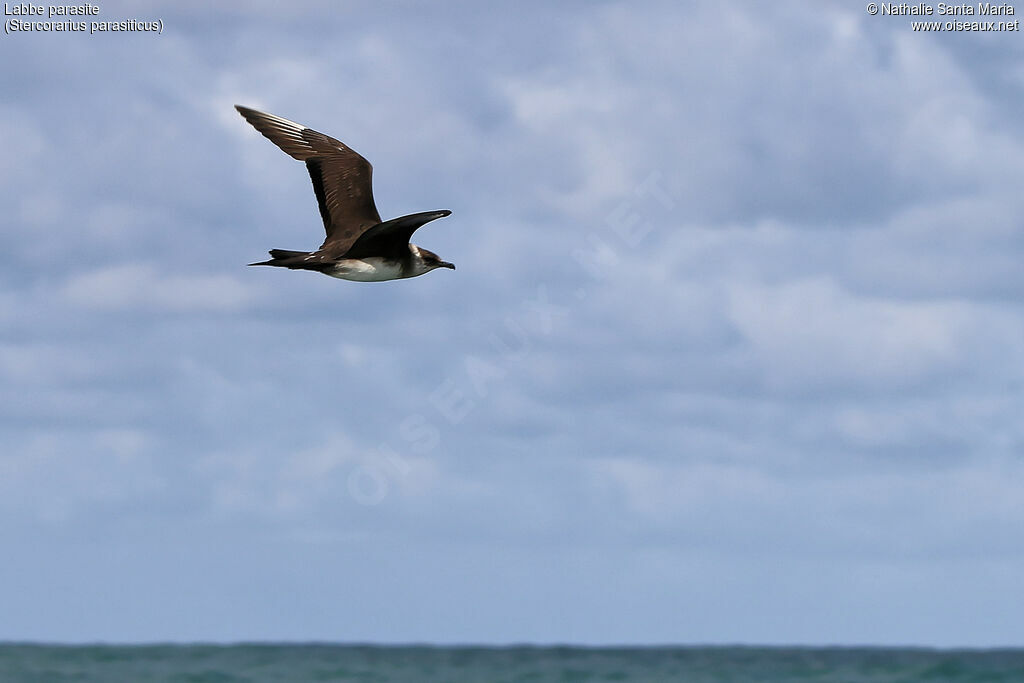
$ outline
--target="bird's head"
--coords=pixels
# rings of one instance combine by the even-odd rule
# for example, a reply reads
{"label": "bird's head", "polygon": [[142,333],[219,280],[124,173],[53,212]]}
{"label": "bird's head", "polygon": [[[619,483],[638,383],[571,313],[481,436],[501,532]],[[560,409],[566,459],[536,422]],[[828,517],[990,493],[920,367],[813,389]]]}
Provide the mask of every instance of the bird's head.
{"label": "bird's head", "polygon": [[446,268],[455,269],[455,264],[444,261],[436,254],[426,249],[410,244],[410,247],[423,274],[437,268]]}

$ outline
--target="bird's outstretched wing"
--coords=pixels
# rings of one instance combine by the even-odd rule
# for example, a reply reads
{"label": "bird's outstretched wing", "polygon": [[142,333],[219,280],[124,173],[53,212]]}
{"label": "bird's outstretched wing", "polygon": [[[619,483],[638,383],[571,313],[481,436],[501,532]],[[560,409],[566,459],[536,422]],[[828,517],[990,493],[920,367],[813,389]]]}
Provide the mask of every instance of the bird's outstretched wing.
{"label": "bird's outstretched wing", "polygon": [[408,252],[408,244],[413,233],[424,224],[451,214],[450,210],[438,210],[407,215],[381,223],[364,232],[351,246],[345,256],[352,258],[363,258],[367,256],[383,256],[391,258],[400,258]]}
{"label": "bird's outstretched wing", "polygon": [[242,106],[235,105],[240,114],[261,133],[292,157],[305,162],[311,178],[326,232],[326,239],[321,247],[339,255],[344,254],[365,231],[381,222],[372,194],[372,166],[367,160],[343,143],[331,137],[289,120]]}

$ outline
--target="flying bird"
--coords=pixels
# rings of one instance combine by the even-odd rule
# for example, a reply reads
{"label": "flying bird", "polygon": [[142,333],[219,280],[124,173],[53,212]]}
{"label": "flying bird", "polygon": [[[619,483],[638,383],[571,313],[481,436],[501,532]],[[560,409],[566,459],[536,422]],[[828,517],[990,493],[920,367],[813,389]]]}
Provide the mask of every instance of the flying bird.
{"label": "flying bird", "polygon": [[336,278],[357,281],[384,281],[419,276],[438,268],[456,269],[453,264],[442,260],[434,253],[409,242],[414,231],[428,222],[451,214],[448,210],[421,212],[382,222],[372,195],[372,166],[367,160],[343,143],[322,133],[280,117],[236,105],[240,114],[262,134],[291,156],[306,163],[326,232],[326,239],[318,250],[311,252],[276,249],[269,250],[270,260],[251,264],[317,271]]}

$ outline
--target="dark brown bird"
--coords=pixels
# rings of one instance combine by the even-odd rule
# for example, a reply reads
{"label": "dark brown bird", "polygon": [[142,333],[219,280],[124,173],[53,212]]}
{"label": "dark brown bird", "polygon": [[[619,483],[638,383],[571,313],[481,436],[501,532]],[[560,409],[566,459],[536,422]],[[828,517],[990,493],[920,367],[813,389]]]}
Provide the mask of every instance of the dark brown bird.
{"label": "dark brown bird", "polygon": [[417,213],[382,222],[374,202],[372,191],[372,167],[366,159],[340,141],[304,126],[280,117],[235,105],[240,114],[262,134],[295,159],[305,162],[310,175],[326,232],[326,239],[317,251],[310,252],[270,249],[271,260],[248,265],[264,265],[317,271],[336,278],[358,281],[384,281],[418,276],[440,267],[455,269],[453,264],[442,260],[434,253],[410,243],[412,233],[427,222],[450,215],[448,210]]}

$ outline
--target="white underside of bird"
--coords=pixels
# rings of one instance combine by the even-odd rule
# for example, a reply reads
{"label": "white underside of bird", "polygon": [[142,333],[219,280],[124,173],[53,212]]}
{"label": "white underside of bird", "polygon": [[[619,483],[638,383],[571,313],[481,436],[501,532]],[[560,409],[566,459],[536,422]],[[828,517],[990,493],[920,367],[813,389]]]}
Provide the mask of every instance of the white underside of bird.
{"label": "white underside of bird", "polygon": [[401,264],[396,261],[379,257],[368,257],[360,259],[341,259],[329,270],[325,271],[329,276],[346,280],[368,282],[385,281],[419,276],[434,269],[437,265],[429,265],[425,263],[420,254],[419,248],[410,243],[409,247],[413,257],[408,267],[403,271]]}

